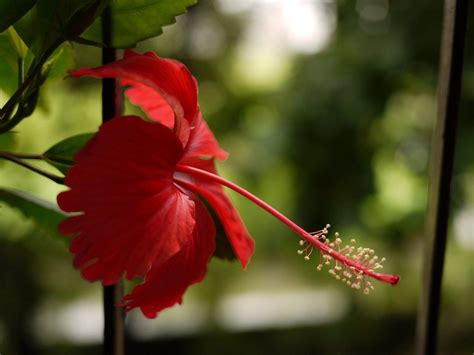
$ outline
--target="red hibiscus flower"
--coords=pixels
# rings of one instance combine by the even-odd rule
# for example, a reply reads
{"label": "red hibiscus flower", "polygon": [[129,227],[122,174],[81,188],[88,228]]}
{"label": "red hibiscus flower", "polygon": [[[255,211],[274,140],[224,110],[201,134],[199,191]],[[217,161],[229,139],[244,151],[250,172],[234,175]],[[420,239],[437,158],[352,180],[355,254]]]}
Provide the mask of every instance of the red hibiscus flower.
{"label": "red hibiscus flower", "polygon": [[366,293],[373,287],[367,276],[393,284],[398,282],[399,277],[375,272],[382,264],[369,248],[356,248],[351,244],[344,247],[338,236],[332,243],[327,237],[327,228],[313,233],[307,232],[267,204],[240,187],[218,176],[214,164],[216,158],[223,160],[227,157],[203,119],[198,106],[196,81],[184,65],[178,62],[161,58],[152,53],[142,55],[127,50],[124,59],[94,69],[84,68],[74,71],[71,76],[111,77],[120,79],[131,102],[141,107],[148,116],[149,122],[133,115],[118,117],[102,125],[98,133],[74,158],[75,163],[66,177],[66,184],[71,189],[58,195],[58,204],[64,211],[81,213],[69,218],[60,225],[60,232],[73,237],[70,249],[74,256],[74,266],[80,270],[83,277],[90,281],[101,280],[104,285],[115,284],[122,274],[128,279],[144,277],[144,283],[136,287],[123,299],[127,311],[138,306],[147,317],[154,318],[159,311],[182,301],[182,296],[189,285],[199,282],[204,278],[209,260],[215,249],[215,225],[202,199],[206,201],[220,220],[236,256],[245,268],[254,250],[254,244],[238,214],[225,194],[222,185],[231,188],[260,206],[293,229],[302,237],[300,253],[308,260],[315,246],[319,249],[322,258],[317,270],[328,264],[330,274],[355,288],[362,288]]}

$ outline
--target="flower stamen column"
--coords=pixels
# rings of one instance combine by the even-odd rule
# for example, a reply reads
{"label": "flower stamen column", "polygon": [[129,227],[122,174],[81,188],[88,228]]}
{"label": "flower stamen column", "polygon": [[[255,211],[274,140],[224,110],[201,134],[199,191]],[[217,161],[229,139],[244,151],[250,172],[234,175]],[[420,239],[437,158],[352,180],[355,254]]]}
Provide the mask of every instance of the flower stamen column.
{"label": "flower stamen column", "polygon": [[[176,170],[211,182],[216,183],[231,189],[248,199],[272,215],[292,229],[302,238],[302,245],[307,246],[303,251],[309,246],[318,248],[323,255],[325,265],[330,265],[333,260],[335,265],[330,273],[335,275],[337,271],[342,271],[340,264],[344,266],[343,275],[354,275],[356,280],[362,281],[365,275],[386,283],[394,285],[398,283],[399,277],[395,275],[384,274],[375,272],[376,269],[381,268],[381,263],[376,263],[377,257],[374,256],[370,258],[365,257],[373,254],[373,250],[366,248],[357,248],[355,252],[348,246],[343,248],[343,252],[336,250],[335,246],[340,244],[340,238],[336,239],[335,243],[331,243],[328,238],[325,237],[328,232],[329,224],[325,228],[317,232],[309,233],[284,215],[265,202],[239,186],[217,175],[207,171],[190,166],[178,164]],[[186,188],[193,190],[195,186],[177,176],[174,181]],[[365,294],[369,292],[372,285],[366,282],[364,283],[369,286],[363,288]],[[361,288],[359,283],[353,283],[351,281],[350,286],[357,289]],[[305,255],[305,260],[309,260],[310,252]],[[318,270],[321,270],[323,264],[318,264]]]}

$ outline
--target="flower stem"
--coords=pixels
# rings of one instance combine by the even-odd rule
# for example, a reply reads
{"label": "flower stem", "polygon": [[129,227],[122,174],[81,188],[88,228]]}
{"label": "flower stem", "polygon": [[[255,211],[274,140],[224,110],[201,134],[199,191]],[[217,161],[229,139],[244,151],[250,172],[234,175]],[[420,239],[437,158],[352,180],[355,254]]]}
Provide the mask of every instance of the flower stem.
{"label": "flower stem", "polygon": [[[30,67],[26,76],[19,87],[15,92],[0,110],[0,117],[1,121],[5,121],[9,121],[8,120],[15,106],[19,101],[26,90],[36,77],[41,74],[41,70],[44,64],[52,53],[65,41],[61,38],[56,40],[51,46],[47,48],[37,61]],[[10,125],[8,125],[4,122],[0,125],[0,132],[4,132],[14,127],[18,123],[25,117],[18,116],[14,123],[10,123]]]}
{"label": "flower stem", "polygon": [[53,181],[59,184],[64,184],[64,178],[50,173],[44,170],[34,166],[22,160],[22,158],[27,159],[42,159],[33,155],[21,154],[14,154],[6,152],[0,151],[0,158],[11,161],[32,171]]}
{"label": "flower stem", "polygon": [[[213,183],[217,183],[233,190],[251,201],[275,217],[297,233],[307,242],[316,247],[323,253],[328,255],[349,267],[352,267],[361,272],[380,281],[394,285],[398,283],[399,277],[395,275],[384,274],[375,272],[370,269],[357,260],[350,259],[334,250],[327,244],[318,239],[318,235],[314,236],[309,233],[280,212],[262,200],[241,187],[213,173],[190,166],[178,164],[176,170],[199,178]],[[179,184],[192,189],[192,184],[186,181],[178,180]]]}
{"label": "flower stem", "polygon": [[44,158],[42,155],[38,154],[29,154],[17,153],[6,151],[0,151],[0,156],[6,155],[14,157],[20,159],[40,160],[43,160]]}

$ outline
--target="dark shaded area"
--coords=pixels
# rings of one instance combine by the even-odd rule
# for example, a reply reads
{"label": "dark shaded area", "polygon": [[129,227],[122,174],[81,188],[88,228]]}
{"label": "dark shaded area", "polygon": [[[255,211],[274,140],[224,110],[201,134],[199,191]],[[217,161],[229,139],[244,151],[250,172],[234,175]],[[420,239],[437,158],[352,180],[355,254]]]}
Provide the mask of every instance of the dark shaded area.
{"label": "dark shaded area", "polygon": [[2,326],[2,340],[0,343],[0,352],[7,354],[35,354],[37,350],[37,345],[33,339],[32,326],[30,319],[41,298],[42,291],[35,277],[35,263],[39,261],[33,250],[25,245],[25,241],[11,243],[4,240],[0,239],[0,303]]}
{"label": "dark shaded area", "polygon": [[[278,355],[333,354],[411,354],[411,343],[402,340],[408,338],[414,331],[413,324],[415,320],[393,316],[390,321],[384,324],[384,335],[372,337],[368,343],[366,337],[370,334],[377,334],[379,325],[377,321],[368,319],[359,325],[354,316],[354,321],[345,323],[344,327],[336,326],[295,328],[288,330],[273,330],[254,332],[245,332],[233,334],[222,332],[211,333],[198,336],[150,341],[145,343],[129,341],[126,346],[128,352],[135,354],[158,354],[162,355],[181,354],[197,355],[218,354],[238,355],[243,354],[260,354],[265,353]],[[43,349],[39,354],[49,355],[62,354],[66,353],[72,355],[85,353],[92,354],[100,354],[100,347],[85,347],[73,349],[66,346],[58,346]],[[397,334],[397,340],[394,339],[393,334]]]}

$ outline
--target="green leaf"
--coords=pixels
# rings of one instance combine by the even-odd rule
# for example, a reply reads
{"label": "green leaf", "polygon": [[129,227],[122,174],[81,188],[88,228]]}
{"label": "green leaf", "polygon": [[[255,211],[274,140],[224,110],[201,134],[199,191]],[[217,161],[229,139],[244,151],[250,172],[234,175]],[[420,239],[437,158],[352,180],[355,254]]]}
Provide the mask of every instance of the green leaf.
{"label": "green leaf", "polygon": [[[10,151],[14,150],[14,149],[18,143],[18,139],[17,134],[16,132],[12,132],[10,131],[11,132],[6,132],[2,134],[0,134],[0,151]],[[0,159],[0,167],[1,167],[8,162],[4,159]]]}
{"label": "green leaf", "polygon": [[27,55],[28,51],[28,48],[24,42],[13,27],[11,25],[5,32],[9,39],[18,57],[25,59]]}
{"label": "green leaf", "polygon": [[88,133],[86,134],[82,134],[70,137],[56,144],[48,150],[42,155],[46,162],[50,164],[55,167],[64,174],[67,174],[67,172],[73,163],[73,157],[79,150],[83,148],[86,143],[93,137],[94,133]]}
{"label": "green leaf", "polygon": [[45,63],[43,69],[43,73],[47,72],[48,79],[54,79],[63,78],[67,74],[68,70],[72,69],[75,65],[74,51],[72,45],[68,42],[61,45],[52,55]]}
{"label": "green leaf", "polygon": [[18,209],[24,216],[30,219],[44,232],[50,236],[65,239],[58,231],[58,224],[68,215],[63,212],[54,204],[48,201],[39,198],[26,192],[7,188],[0,188],[0,201],[10,206],[10,207]]}
{"label": "green leaf", "polygon": [[[110,5],[111,11],[111,19],[113,31],[111,45],[116,48],[125,48],[134,47],[139,41],[156,36],[161,33],[163,26],[173,24],[176,16],[184,13],[188,7],[197,3],[197,0],[112,0]],[[83,38],[96,42],[102,43],[101,18],[98,18],[90,28],[83,34]]]}
{"label": "green leaf", "polygon": [[[4,91],[9,96],[11,96],[18,86],[18,72],[17,55],[6,34],[0,34],[0,90]],[[44,75],[48,71],[48,79],[62,78],[75,64],[74,59],[74,53],[71,44],[65,43],[57,49],[45,64],[43,71]]]}
{"label": "green leaf", "polygon": [[6,93],[9,97],[16,89],[18,84],[18,74],[17,59],[17,55],[6,34],[0,34],[0,89]]}
{"label": "green leaf", "polygon": [[92,24],[96,17],[100,15],[104,8],[110,0],[37,0],[36,5],[19,21],[14,26],[17,31],[23,40],[32,50],[38,58],[51,48],[59,46],[59,44],[67,40],[71,40],[78,36],[88,27]]}
{"label": "green leaf", "polygon": [[0,32],[5,31],[8,27],[14,23],[19,19],[33,7],[37,0],[0,0]]}
{"label": "green leaf", "polygon": [[18,141],[16,132],[7,132],[0,135],[0,151],[9,151],[13,150],[16,145],[17,145]]}

